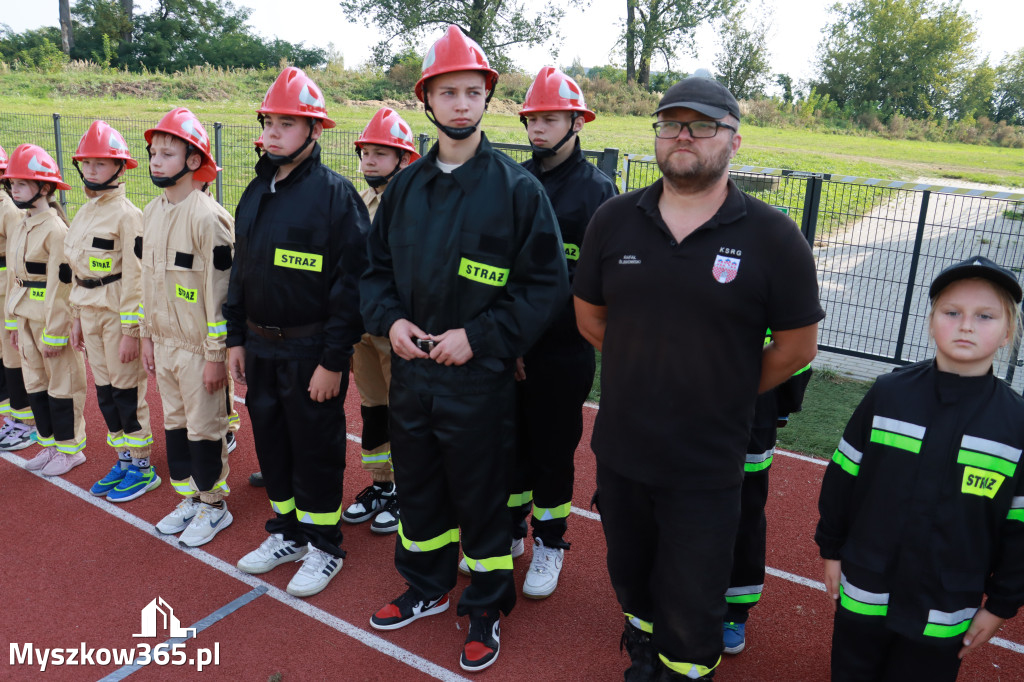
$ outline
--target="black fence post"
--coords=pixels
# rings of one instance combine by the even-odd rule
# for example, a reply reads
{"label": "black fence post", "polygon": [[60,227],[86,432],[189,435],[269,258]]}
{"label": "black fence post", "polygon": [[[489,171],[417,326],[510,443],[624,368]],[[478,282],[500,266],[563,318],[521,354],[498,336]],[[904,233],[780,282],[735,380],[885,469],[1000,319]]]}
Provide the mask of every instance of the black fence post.
{"label": "black fence post", "polygon": [[629,181],[630,175],[630,155],[626,153],[623,163],[623,175],[621,193],[626,193],[630,191]]}
{"label": "black fence post", "polygon": [[418,137],[419,145],[419,150],[420,156],[424,156],[428,153],[429,149],[429,143],[430,139],[429,135],[424,133],[420,133]]}
{"label": "black fence post", "polygon": [[823,184],[823,174],[793,172],[789,176],[803,177],[807,178],[804,201],[803,212],[800,229],[809,245],[813,248],[818,220],[820,201]]}
{"label": "black fence post", "polygon": [[[61,178],[65,178],[62,155],[61,122],[61,115],[58,113],[53,113],[53,118],[55,142],[56,163],[57,163]],[[59,190],[59,201],[62,208],[66,214],[66,209],[67,203],[65,190]]]}
{"label": "black fence post", "polygon": [[216,198],[219,204],[223,205],[223,181],[222,142],[222,123],[214,122],[215,142],[215,163],[219,170],[217,172],[215,188],[216,194]]}
{"label": "black fence post", "polygon": [[914,247],[908,277],[906,295],[902,312],[895,352],[893,360],[899,362],[902,358],[902,354],[909,317],[920,253],[931,192],[925,189],[922,193],[922,199]]}
{"label": "black fence post", "polygon": [[598,167],[614,182],[617,178],[618,172],[618,162],[619,150],[616,148],[605,148]]}

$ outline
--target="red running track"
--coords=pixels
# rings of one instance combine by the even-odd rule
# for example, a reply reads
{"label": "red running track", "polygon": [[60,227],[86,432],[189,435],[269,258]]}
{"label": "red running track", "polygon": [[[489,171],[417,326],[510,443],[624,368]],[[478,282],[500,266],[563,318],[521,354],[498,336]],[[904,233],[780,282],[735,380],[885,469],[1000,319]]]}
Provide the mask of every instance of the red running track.
{"label": "red running track", "polygon": [[[134,501],[118,506],[87,494],[88,487],[113,464],[94,394],[87,401],[88,461],[62,478],[47,479],[20,468],[35,450],[4,454],[0,462],[5,511],[0,529],[4,552],[0,598],[5,655],[0,680],[96,680],[114,674],[131,681],[195,679],[264,681],[279,672],[282,680],[457,680],[472,676],[457,666],[467,622],[455,616],[455,609],[394,632],[379,633],[368,626],[369,615],[405,588],[392,563],[394,536],[374,536],[367,525],[343,527],[348,556],[340,573],[323,593],[302,601],[283,592],[297,565],[288,564],[260,577],[237,572],[233,564],[265,538],[263,524],[270,511],[264,491],[247,486],[247,475],[258,468],[244,406],[238,449],[232,454],[229,505],[235,522],[208,544],[192,551],[157,533],[152,526],[179,501],[168,483]],[[595,478],[594,458],[588,444],[596,410],[586,409],[584,443],[576,453],[577,481],[568,539],[572,542],[557,592],[544,601],[521,598],[512,614],[502,620],[502,650],[496,665],[471,677],[492,680],[620,680],[628,658],[617,649],[623,622],[604,568],[605,546],[598,519],[587,510]],[[827,680],[832,604],[820,589],[820,565],[812,538],[817,493],[824,467],[818,462],[780,454],[773,465],[769,506],[768,576],[764,596],[748,623],[746,651],[723,661],[716,680]],[[156,638],[141,638],[140,610],[159,595],[170,605],[186,628],[244,597],[252,599],[200,632],[183,647],[187,658],[197,658],[200,649],[219,649],[219,661],[197,674],[195,666],[149,665],[130,673],[118,665],[46,665],[19,663],[28,643],[39,649],[93,649],[134,648],[166,641],[162,628]],[[964,662],[960,680],[1024,680],[1024,624],[1011,620],[1000,634],[1001,646],[986,644]],[[370,480],[358,465],[358,397],[351,386],[346,401],[350,439],[347,455],[346,503]],[[161,475],[166,475],[160,402],[152,382],[148,393],[157,440],[153,458]],[[516,560],[515,577],[521,589],[530,553]],[[454,599],[469,580],[460,576]]]}

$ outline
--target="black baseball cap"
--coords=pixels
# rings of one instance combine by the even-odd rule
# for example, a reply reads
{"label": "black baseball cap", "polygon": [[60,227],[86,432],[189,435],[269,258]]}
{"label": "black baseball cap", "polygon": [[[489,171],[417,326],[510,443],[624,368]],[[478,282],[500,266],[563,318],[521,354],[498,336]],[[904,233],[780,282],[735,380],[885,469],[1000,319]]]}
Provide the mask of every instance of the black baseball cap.
{"label": "black baseball cap", "polygon": [[985,278],[1009,292],[1018,305],[1022,299],[1022,287],[1013,273],[985,257],[978,255],[943,269],[930,285],[929,297],[933,299],[946,287],[955,281],[967,278]]}
{"label": "black baseball cap", "polygon": [[715,119],[722,119],[729,113],[739,120],[740,114],[738,102],[726,87],[712,78],[701,76],[691,76],[675,84],[665,92],[654,114],[655,115],[664,110],[679,107],[691,109]]}

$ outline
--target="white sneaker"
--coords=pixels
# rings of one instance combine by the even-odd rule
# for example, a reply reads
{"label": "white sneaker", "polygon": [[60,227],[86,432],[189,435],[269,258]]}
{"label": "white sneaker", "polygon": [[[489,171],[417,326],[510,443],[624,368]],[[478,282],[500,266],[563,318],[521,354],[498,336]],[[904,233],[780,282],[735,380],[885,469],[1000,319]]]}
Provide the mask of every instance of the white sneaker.
{"label": "white sneaker", "polygon": [[[525,551],[525,544],[523,538],[513,539],[510,549],[510,554],[513,559],[517,558],[523,555]],[[472,574],[466,558],[463,554],[458,567],[459,572],[468,576]]]}
{"label": "white sneaker", "polygon": [[293,596],[302,597],[308,597],[316,594],[324,590],[330,581],[339,571],[343,564],[343,560],[308,544],[305,556],[302,559],[302,566],[288,584],[286,591]]}
{"label": "white sneaker", "polygon": [[15,423],[12,419],[8,418],[4,418],[4,425],[0,429],[0,444],[8,436]]}
{"label": "white sneaker", "polygon": [[179,538],[179,543],[191,547],[196,547],[208,543],[217,533],[232,524],[233,518],[227,507],[226,502],[221,500],[222,507],[218,508],[206,503],[199,503],[197,512]]}
{"label": "white sneaker", "polygon": [[46,476],[58,476],[66,474],[72,469],[86,461],[86,456],[80,452],[73,454],[68,454],[57,451],[46,465],[42,468],[41,473]]}
{"label": "white sneaker", "polygon": [[17,451],[29,447],[38,443],[37,433],[35,427],[24,424],[20,422],[14,422],[4,438],[0,442],[0,449],[8,451]]}
{"label": "white sneaker", "polygon": [[529,598],[542,599],[551,595],[557,586],[560,573],[562,568],[564,553],[564,549],[546,547],[540,538],[535,538],[532,560],[523,585],[523,595]]}
{"label": "white sneaker", "polygon": [[282,534],[272,534],[256,549],[246,555],[235,564],[239,570],[251,574],[260,574],[265,573],[282,564],[302,559],[307,552],[307,547],[297,547],[293,541],[284,539]]}
{"label": "white sneaker", "polygon": [[57,450],[55,446],[49,446],[43,448],[31,459],[24,464],[24,469],[31,471],[40,471],[56,456]]}
{"label": "white sneaker", "polygon": [[180,502],[173,511],[156,524],[156,529],[163,534],[175,534],[185,530],[198,511],[199,502],[196,497],[186,497]]}

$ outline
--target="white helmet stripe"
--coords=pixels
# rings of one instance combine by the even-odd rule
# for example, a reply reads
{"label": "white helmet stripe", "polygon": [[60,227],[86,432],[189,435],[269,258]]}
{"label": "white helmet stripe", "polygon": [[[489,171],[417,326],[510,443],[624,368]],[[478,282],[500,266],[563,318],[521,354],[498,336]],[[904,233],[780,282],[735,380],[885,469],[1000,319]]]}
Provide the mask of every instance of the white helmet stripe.
{"label": "white helmet stripe", "polygon": [[395,121],[392,126],[390,132],[391,135],[396,138],[401,139],[407,142],[412,143],[413,140],[411,132],[407,133],[401,127],[398,121]]}
{"label": "white helmet stripe", "polygon": [[422,63],[421,72],[426,70],[434,64],[436,58],[434,46],[432,45],[428,51]]}
{"label": "white helmet stripe", "polygon": [[318,92],[315,96],[308,85],[308,83],[304,85],[302,90],[299,95],[300,102],[309,106],[324,108],[325,106],[325,102],[322,96]]}
{"label": "white helmet stripe", "polygon": [[205,144],[206,140],[205,135],[196,129],[196,119],[187,119],[182,122],[180,126],[187,136],[197,141],[201,144]]}
{"label": "white helmet stripe", "polygon": [[127,150],[127,146],[119,137],[115,132],[111,132],[108,142],[108,146],[113,149],[121,151],[122,150]]}
{"label": "white helmet stripe", "polygon": [[37,157],[34,154],[28,163],[28,169],[37,172],[51,174],[55,173],[55,170],[39,161]]}
{"label": "white helmet stripe", "polygon": [[572,100],[581,100],[582,98],[581,94],[572,90],[567,79],[562,79],[558,92],[560,97]]}

